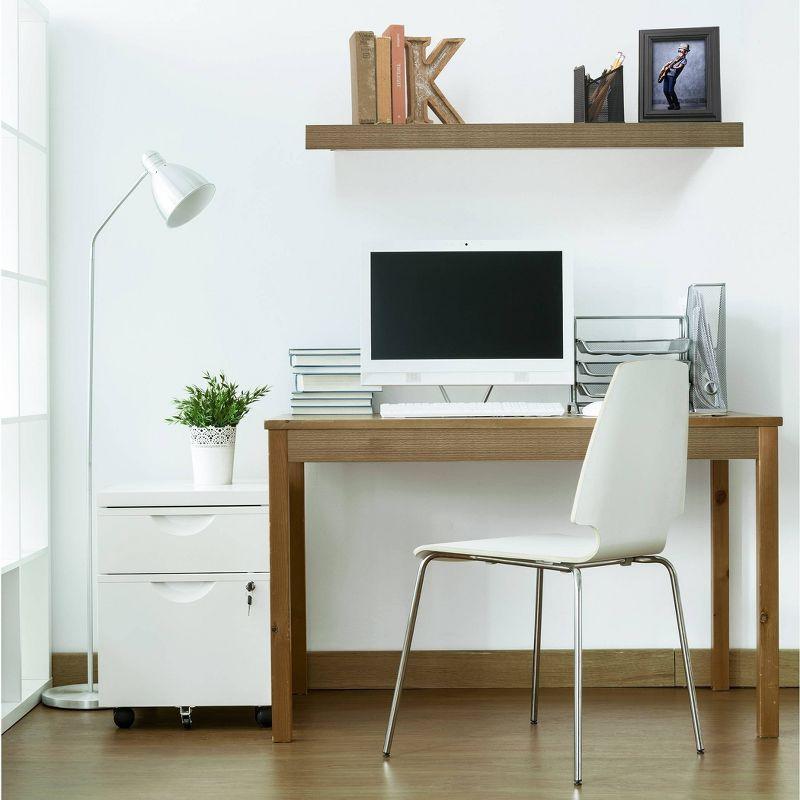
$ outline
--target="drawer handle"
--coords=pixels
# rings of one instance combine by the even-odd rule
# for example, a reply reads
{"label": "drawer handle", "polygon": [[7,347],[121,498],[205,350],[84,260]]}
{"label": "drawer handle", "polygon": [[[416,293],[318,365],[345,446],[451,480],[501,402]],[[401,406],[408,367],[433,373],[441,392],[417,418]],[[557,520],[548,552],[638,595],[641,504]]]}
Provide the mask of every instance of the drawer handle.
{"label": "drawer handle", "polygon": [[150,586],[161,596],[167,600],[176,603],[188,603],[195,602],[203,598],[212,590],[215,585],[216,581],[191,581],[157,582],[150,582]]}
{"label": "drawer handle", "polygon": [[151,515],[151,518],[160,529],[169,534],[177,536],[188,536],[198,534],[210,526],[215,519],[217,515]]}

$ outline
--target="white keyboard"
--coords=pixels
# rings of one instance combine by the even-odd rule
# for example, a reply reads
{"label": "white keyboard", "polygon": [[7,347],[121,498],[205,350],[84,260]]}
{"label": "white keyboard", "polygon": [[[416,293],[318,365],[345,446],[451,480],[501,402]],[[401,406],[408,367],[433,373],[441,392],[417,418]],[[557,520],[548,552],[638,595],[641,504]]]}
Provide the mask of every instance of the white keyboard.
{"label": "white keyboard", "polygon": [[565,414],[565,407],[559,403],[525,402],[443,402],[439,403],[383,403],[380,407],[381,417],[394,418],[481,417],[542,417],[561,416]]}

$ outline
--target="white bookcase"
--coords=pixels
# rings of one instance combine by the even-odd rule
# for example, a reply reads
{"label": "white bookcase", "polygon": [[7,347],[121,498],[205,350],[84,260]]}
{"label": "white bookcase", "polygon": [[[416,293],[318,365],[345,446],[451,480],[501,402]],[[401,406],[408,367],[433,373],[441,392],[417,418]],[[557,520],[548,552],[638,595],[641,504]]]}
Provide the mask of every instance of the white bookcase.
{"label": "white bookcase", "polygon": [[2,149],[0,153],[0,349],[0,506],[0,548],[2,603],[2,731],[6,730],[38,703],[42,689],[50,685],[49,416],[48,347],[48,295],[49,287],[47,11],[37,0],[0,0],[0,121],[2,125]]}

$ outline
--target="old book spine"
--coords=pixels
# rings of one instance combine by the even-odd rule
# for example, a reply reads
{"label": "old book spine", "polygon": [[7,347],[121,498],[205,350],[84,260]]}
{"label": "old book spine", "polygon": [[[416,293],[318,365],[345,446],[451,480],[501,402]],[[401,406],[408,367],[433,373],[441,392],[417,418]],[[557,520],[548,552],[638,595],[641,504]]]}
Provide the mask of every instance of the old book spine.
{"label": "old book spine", "polygon": [[391,38],[391,64],[392,120],[393,124],[405,124],[407,115],[406,110],[406,62],[404,25],[392,24],[384,31],[383,36]]}
{"label": "old book spine", "polygon": [[376,66],[375,37],[373,32],[363,31],[355,31],[350,39],[352,110],[352,124],[374,124],[377,120],[376,91]]}
{"label": "old book spine", "polygon": [[377,123],[392,124],[391,69],[390,49],[391,43],[390,37],[376,37],[375,41],[376,53],[376,89]]}

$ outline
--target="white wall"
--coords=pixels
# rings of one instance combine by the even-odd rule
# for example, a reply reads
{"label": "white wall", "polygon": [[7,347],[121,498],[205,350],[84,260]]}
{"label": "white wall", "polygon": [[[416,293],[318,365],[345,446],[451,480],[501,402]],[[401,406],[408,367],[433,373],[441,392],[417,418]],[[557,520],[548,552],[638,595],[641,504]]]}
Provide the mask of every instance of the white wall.
{"label": "white wall", "polygon": [[[786,416],[781,436],[781,645],[797,648],[798,466],[797,106],[790,91],[798,71],[796,2],[704,2],[529,3],[522,0],[479,4],[408,0],[398,21],[396,2],[288,3],[127,0],[51,0],[52,137],[54,650],[80,650],[84,640],[84,409],[87,247],[92,230],[137,175],[139,153],[152,147],[216,181],[218,194],[206,213],[184,228],[168,232],[144,189],[136,194],[104,233],[98,248],[96,483],[190,476],[187,432],[163,424],[170,398],[204,369],[224,368],[244,384],[270,381],[275,390],[240,427],[236,472],[241,478],[265,474],[263,418],[288,408],[287,347],[356,343],[360,243],[380,238],[544,238],[569,244],[575,254],[576,313],[673,313],[690,282],[724,280],[728,282],[729,394],[733,408]],[[621,48],[626,54],[627,120],[636,119],[638,29],[719,24],[721,32],[723,118],[745,121],[745,149],[622,151],[305,152],[304,124],[349,121],[348,37],[352,31],[404,20],[410,34],[466,36],[466,42],[441,77],[441,85],[467,121],[570,121],[572,112],[572,66],[583,62],[595,74]],[[315,649],[398,647],[416,565],[410,549],[426,541],[564,527],[579,465],[556,464],[331,465],[308,468],[308,564],[310,647]],[[529,574],[479,565],[434,567],[417,640],[420,647],[526,647],[530,639],[532,586]],[[640,567],[587,575],[586,647],[674,646],[676,641],[666,577]],[[710,645],[708,465],[691,463],[687,512],[674,529],[667,551],[681,574],[691,643]],[[732,467],[731,550],[731,646],[755,646],[753,465],[745,461]],[[569,646],[570,582],[553,575],[545,591],[545,647]]]}

